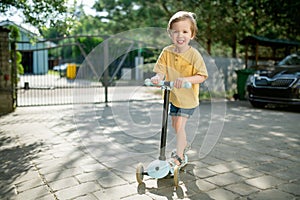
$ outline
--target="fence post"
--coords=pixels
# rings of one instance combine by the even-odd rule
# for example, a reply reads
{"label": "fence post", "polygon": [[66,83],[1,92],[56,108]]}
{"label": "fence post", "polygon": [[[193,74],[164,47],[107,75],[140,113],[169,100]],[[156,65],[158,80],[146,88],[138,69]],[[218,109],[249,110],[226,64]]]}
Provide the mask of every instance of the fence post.
{"label": "fence post", "polygon": [[105,103],[107,107],[108,103],[108,85],[109,73],[109,69],[108,65],[109,53],[108,55],[109,51],[108,42],[106,41],[104,41],[104,75],[103,79],[105,90]]}
{"label": "fence post", "polygon": [[[12,55],[12,53],[10,57],[9,48],[9,35],[10,30],[2,27],[0,27],[0,103],[0,115],[9,113],[13,111],[14,109],[14,98],[15,94],[13,89],[13,85],[15,81],[13,77],[13,73],[12,66],[9,62],[9,60]],[[16,62],[12,59],[12,63]]]}
{"label": "fence post", "polygon": [[13,107],[14,109],[17,105],[17,86],[18,82],[17,71],[17,54],[16,45],[16,41],[12,41],[11,47],[12,55],[13,53],[12,60],[12,85],[11,87],[12,91],[13,103]]}

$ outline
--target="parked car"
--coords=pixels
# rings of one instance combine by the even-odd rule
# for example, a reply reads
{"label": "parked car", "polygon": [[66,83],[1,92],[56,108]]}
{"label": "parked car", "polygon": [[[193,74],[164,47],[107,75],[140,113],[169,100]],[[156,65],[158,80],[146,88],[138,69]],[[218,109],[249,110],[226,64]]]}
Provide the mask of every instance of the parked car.
{"label": "parked car", "polygon": [[68,65],[66,62],[65,64],[61,64],[57,66],[55,66],[54,65],[53,70],[59,72],[60,77],[65,77],[66,75],[66,73]]}
{"label": "parked car", "polygon": [[66,63],[64,64],[58,65],[53,67],[53,70],[56,71],[65,71],[67,68],[67,64]]}
{"label": "parked car", "polygon": [[288,56],[278,63],[278,65],[273,66],[273,70],[260,70],[256,71],[254,75],[249,76],[246,86],[250,103],[255,107],[264,108],[267,104],[282,105],[289,105],[293,106],[300,107],[300,54],[293,54]]}

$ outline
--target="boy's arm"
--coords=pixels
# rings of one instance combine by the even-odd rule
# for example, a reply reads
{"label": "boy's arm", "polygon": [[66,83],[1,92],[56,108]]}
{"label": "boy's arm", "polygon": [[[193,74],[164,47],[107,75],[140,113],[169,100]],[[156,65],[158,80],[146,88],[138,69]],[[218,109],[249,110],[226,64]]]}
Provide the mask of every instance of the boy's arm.
{"label": "boy's arm", "polygon": [[189,82],[193,84],[199,84],[204,82],[207,78],[207,76],[202,75],[198,74],[193,76],[187,77],[184,78],[184,79]]}
{"label": "boy's arm", "polygon": [[192,84],[196,84],[203,83],[207,78],[206,76],[200,75],[196,74],[198,75],[191,76],[189,77],[177,78],[174,82],[174,87],[179,88],[181,88],[184,82],[190,82]]}

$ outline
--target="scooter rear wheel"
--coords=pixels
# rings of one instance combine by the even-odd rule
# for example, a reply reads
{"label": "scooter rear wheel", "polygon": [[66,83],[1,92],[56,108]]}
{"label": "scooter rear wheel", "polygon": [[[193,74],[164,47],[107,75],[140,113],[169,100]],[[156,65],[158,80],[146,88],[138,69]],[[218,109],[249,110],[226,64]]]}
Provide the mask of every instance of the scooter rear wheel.
{"label": "scooter rear wheel", "polygon": [[137,181],[139,184],[143,183],[143,177],[144,179],[143,171],[144,173],[144,168],[142,164],[143,163],[139,163],[136,169],[136,177]]}
{"label": "scooter rear wheel", "polygon": [[174,182],[174,186],[177,187],[178,187],[179,183],[179,175],[180,167],[176,165],[174,168],[174,178],[173,176]]}

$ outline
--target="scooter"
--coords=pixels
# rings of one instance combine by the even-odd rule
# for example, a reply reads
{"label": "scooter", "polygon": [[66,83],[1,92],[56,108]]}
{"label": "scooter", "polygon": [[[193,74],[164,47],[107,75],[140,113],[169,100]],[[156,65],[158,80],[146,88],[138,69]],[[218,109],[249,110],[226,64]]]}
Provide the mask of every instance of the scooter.
{"label": "scooter", "polygon": [[[160,154],[157,160],[152,161],[147,167],[145,172],[142,162],[138,164],[136,170],[136,178],[138,183],[141,184],[143,183],[143,179],[145,175],[149,176],[153,178],[160,179],[165,177],[169,175],[173,176],[174,184],[176,188],[179,184],[179,174],[180,168],[176,165],[173,170],[168,161],[166,161],[165,151],[166,149],[167,129],[168,123],[169,101],[170,91],[173,87],[173,82],[162,81],[158,84],[156,85],[152,84],[151,80],[150,79],[146,79],[144,83],[144,85],[149,86],[154,86],[161,87],[164,91],[163,113],[162,124],[161,134],[160,149]],[[187,82],[183,83],[183,88],[191,88],[191,83]]]}

